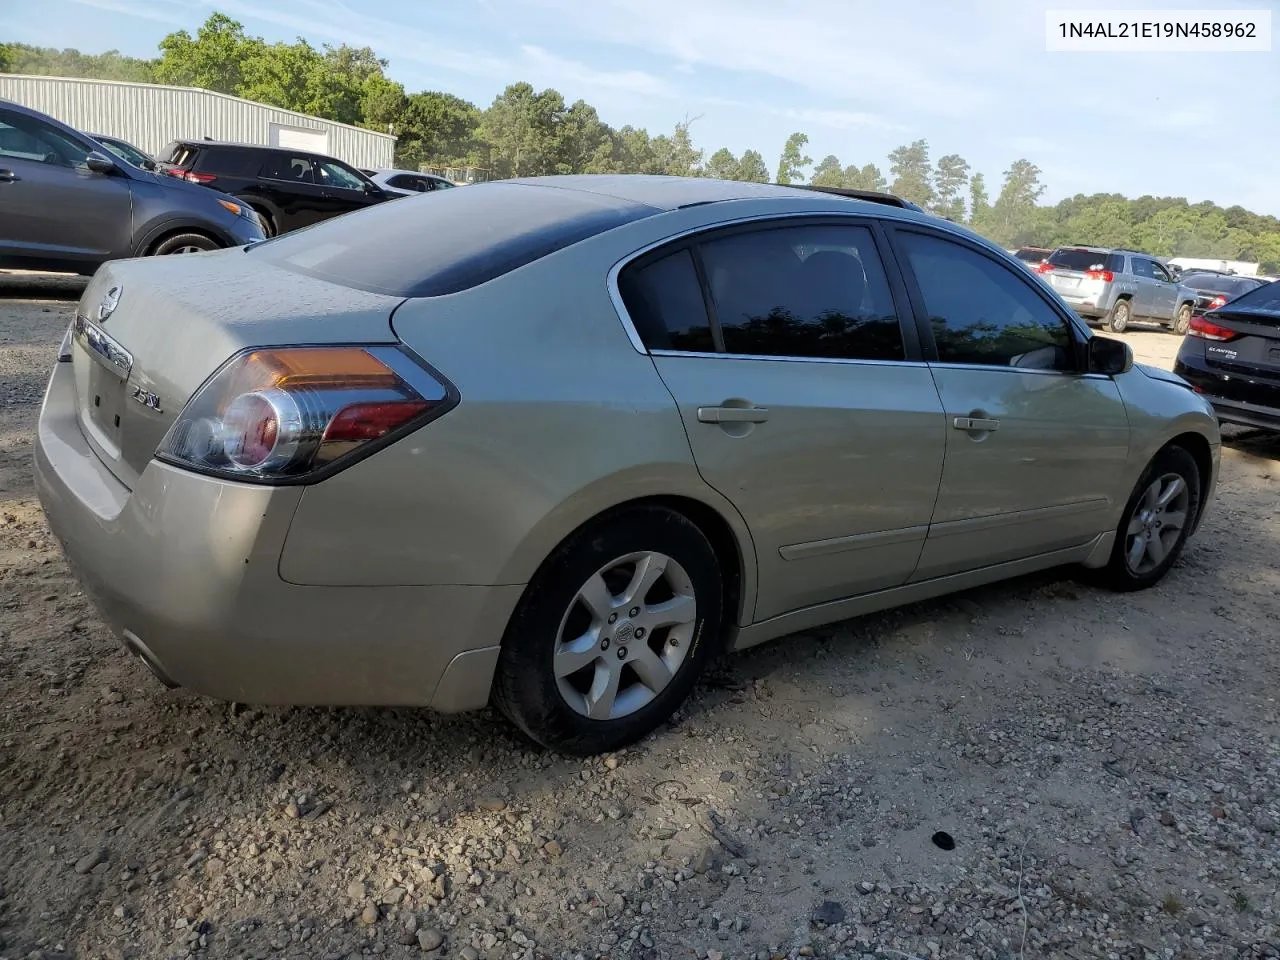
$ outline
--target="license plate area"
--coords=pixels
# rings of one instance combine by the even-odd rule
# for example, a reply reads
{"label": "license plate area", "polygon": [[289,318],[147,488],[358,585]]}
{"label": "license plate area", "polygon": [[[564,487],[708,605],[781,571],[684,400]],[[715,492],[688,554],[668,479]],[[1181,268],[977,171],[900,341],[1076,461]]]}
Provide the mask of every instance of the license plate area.
{"label": "license plate area", "polygon": [[99,364],[90,364],[88,389],[86,395],[86,413],[95,430],[117,456],[119,451],[122,418],[126,387],[125,382]]}

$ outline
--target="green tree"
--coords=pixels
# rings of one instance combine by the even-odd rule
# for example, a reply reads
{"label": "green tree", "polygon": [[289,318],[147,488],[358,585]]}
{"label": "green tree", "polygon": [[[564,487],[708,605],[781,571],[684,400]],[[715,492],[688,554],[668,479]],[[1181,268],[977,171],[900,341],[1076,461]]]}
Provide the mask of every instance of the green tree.
{"label": "green tree", "polygon": [[935,212],[956,222],[963,222],[966,214],[964,193],[969,181],[970,166],[960,155],[952,154],[940,158],[937,162],[934,180],[936,196],[934,208]]}
{"label": "green tree", "polygon": [[803,169],[812,163],[812,159],[803,152],[809,141],[808,135],[797,132],[789,136],[784,146],[780,159],[777,172],[776,182],[787,186],[803,176]]}
{"label": "green tree", "polygon": [[841,187],[845,185],[844,171],[837,157],[833,155],[828,155],[815,167],[809,181],[813,186]]}
{"label": "green tree", "polygon": [[740,169],[738,179],[743,181],[765,183],[769,181],[769,171],[761,154],[757,151],[749,149],[745,151],[740,161]]}
{"label": "green tree", "polygon": [[847,188],[881,192],[885,192],[888,188],[886,179],[876,165],[869,163],[860,168],[854,165],[847,166],[843,172],[842,185]]}
{"label": "green tree", "polygon": [[556,133],[556,172],[567,174],[587,172],[592,169],[609,137],[608,127],[599,119],[596,109],[582,100],[577,100],[561,117]]}
{"label": "green tree", "polygon": [[929,148],[926,140],[919,139],[909,144],[898,147],[889,154],[890,170],[893,180],[890,191],[909,200],[929,209],[934,205],[935,193],[932,181],[932,169],[929,159]]}
{"label": "green tree", "polygon": [[985,233],[990,230],[991,222],[991,209],[983,173],[977,172],[971,176],[969,187],[970,198],[969,205],[969,224],[975,230]]}
{"label": "green tree", "polygon": [[671,176],[689,177],[697,175],[703,159],[703,152],[694,147],[690,134],[691,120],[687,119],[676,124],[675,130],[671,136],[661,135],[653,138],[650,144],[654,163],[658,168],[655,172]]}
{"label": "green tree", "polygon": [[1035,204],[1045,189],[1039,182],[1040,170],[1036,165],[1025,159],[1018,159],[1006,170],[1003,187],[992,208],[991,227],[991,238],[1005,246],[1030,242],[1033,233]]}
{"label": "green tree", "polygon": [[19,74],[57,76],[138,82],[151,82],[154,78],[154,61],[126,56],[114,50],[99,54],[85,54],[73,49],[42,48],[19,43],[0,44],[0,71]]}
{"label": "green tree", "polygon": [[528,82],[510,84],[482,116],[479,132],[490,150],[492,168],[499,177],[516,177],[554,173],[558,162],[556,138],[557,129],[566,110],[563,98],[556,90],[547,89],[537,93]]}
{"label": "green tree", "polygon": [[427,163],[445,165],[483,159],[487,165],[488,149],[481,149],[477,140],[481,114],[475,105],[452,94],[432,91],[409,95],[397,121],[393,121],[397,137],[396,164],[414,170]]}
{"label": "green tree", "polygon": [[741,167],[740,162],[733,152],[726,148],[721,148],[711,155],[704,169],[704,174],[708,177],[729,180],[735,180],[740,179]]}
{"label": "green tree", "polygon": [[160,83],[196,87],[237,96],[243,82],[247,66],[262,54],[266,46],[261,38],[248,37],[242,24],[221,13],[214,12],[198,29],[194,39],[185,29],[169,34],[160,41],[161,56],[155,66],[154,77]]}

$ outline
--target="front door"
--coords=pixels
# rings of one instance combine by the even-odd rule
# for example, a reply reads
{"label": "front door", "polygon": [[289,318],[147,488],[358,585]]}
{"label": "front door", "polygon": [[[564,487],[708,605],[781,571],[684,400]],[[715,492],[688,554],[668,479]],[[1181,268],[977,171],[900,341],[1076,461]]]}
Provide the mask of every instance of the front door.
{"label": "front door", "polygon": [[330,203],[334,215],[361,209],[381,201],[383,197],[380,191],[374,192],[366,189],[372,185],[353,170],[336,161],[317,159],[315,164],[317,177],[317,181],[323,189],[326,198]]}
{"label": "front door", "polygon": [[280,212],[279,221],[276,226],[280,234],[319,222],[341,212],[336,202],[326,196],[326,190],[318,181],[318,172],[312,158],[304,154],[280,151],[270,153],[260,175],[258,187]]}
{"label": "front door", "polygon": [[655,364],[678,404],[702,478],[736,506],[750,529],[757,555],[760,582],[754,620],[758,622],[798,608],[903,584],[916,566],[936,497],[945,441],[941,405],[929,371],[902,327],[872,228],[862,223],[824,224],[791,221],[721,233],[639,263],[623,281],[631,313],[643,315]]}
{"label": "front door", "polygon": [[1151,268],[1153,276],[1153,292],[1154,310],[1151,315],[1162,321],[1167,321],[1173,319],[1177,304],[1177,295],[1178,291],[1176,283],[1163,265],[1155,261],[1151,261]]}
{"label": "front door", "polygon": [[1113,379],[1078,371],[1077,332],[1030,280],[977,246],[931,232],[900,230],[895,233],[925,333],[931,335],[937,360],[931,365],[947,420],[945,465],[938,500],[915,579],[922,580],[1082,545],[1106,529],[1128,453],[1129,429],[1126,410]]}
{"label": "front door", "polygon": [[33,117],[0,108],[0,255],[93,263],[131,254],[132,228],[131,181],[125,176],[94,173],[84,165],[89,149],[66,136],[56,128]]}

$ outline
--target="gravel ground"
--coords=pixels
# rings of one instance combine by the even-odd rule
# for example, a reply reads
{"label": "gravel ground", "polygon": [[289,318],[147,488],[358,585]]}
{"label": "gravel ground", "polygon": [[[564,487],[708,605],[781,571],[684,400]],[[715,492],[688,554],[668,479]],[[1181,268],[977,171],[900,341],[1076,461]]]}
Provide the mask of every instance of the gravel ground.
{"label": "gravel ground", "polygon": [[[445,718],[413,710],[249,709],[162,689],[116,645],[79,592],[43,523],[28,468],[37,402],[80,282],[0,276],[0,959],[25,958],[512,958],[767,958],[1280,957],[1280,741],[1277,737],[1277,441],[1241,432],[1230,437],[1217,506],[1180,564],[1157,590],[1125,597],[1095,591],[1063,573],[1038,576],[789,638],[724,662],[670,727],[631,751],[580,763],[532,750],[491,714]],[[1130,333],[1140,358],[1168,363],[1177,342],[1165,333]]]}

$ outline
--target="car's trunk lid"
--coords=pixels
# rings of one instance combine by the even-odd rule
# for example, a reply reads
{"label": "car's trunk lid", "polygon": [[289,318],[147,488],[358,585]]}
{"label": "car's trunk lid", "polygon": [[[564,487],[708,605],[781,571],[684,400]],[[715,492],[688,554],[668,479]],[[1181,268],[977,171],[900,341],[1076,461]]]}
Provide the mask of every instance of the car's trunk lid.
{"label": "car's trunk lid", "polygon": [[1205,356],[1207,365],[1229,372],[1264,375],[1271,378],[1280,378],[1280,315],[1276,311],[1255,309],[1245,306],[1233,307],[1230,303],[1204,315],[1204,321],[1235,334],[1228,340],[1205,339]]}
{"label": "car's trunk lid", "polygon": [[247,347],[349,342],[395,343],[389,316],[402,299],[357,290],[272,267],[235,249],[213,253],[111,262],[99,269],[77,307],[71,351],[78,398],[79,424],[87,440],[119,481],[131,489],[150,461],[165,434],[193,393],[232,355]]}

